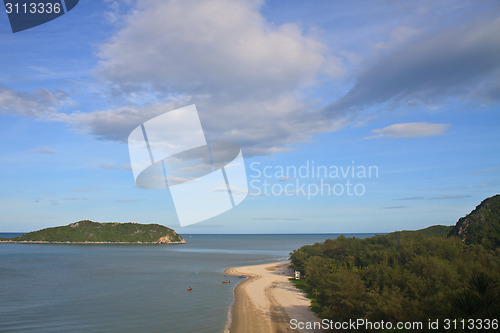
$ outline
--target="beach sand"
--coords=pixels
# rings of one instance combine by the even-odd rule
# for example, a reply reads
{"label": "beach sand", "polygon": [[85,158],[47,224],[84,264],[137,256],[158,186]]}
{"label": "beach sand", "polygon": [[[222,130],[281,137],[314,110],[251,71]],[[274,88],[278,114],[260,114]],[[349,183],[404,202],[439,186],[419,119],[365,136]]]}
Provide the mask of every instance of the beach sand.
{"label": "beach sand", "polygon": [[[293,276],[293,270],[289,268],[290,261],[259,265],[229,268],[225,270],[226,274],[235,276],[244,275],[249,277],[235,288],[235,298],[232,308],[232,318],[229,329],[230,333],[264,333],[287,332],[300,332],[290,328],[290,320],[294,318],[298,321],[307,322],[319,321],[318,317],[310,310],[310,300],[306,298],[305,294],[290,283],[288,279]],[[301,330],[302,333],[309,333],[314,331]]]}

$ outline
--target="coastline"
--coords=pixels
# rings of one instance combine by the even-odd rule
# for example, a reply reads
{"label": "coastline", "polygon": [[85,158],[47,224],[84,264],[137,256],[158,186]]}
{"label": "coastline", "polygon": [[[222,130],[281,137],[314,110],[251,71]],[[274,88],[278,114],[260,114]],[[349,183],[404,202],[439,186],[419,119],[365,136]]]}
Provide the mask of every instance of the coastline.
{"label": "coastline", "polygon": [[[244,275],[248,277],[236,287],[234,293],[234,300],[231,310],[231,321],[226,332],[235,333],[290,332],[299,332],[298,328],[293,331],[290,327],[290,320],[295,319],[301,322],[312,322],[321,320],[310,310],[310,301],[303,292],[297,289],[288,279],[293,276],[293,270],[289,269],[290,261],[276,262],[258,265],[227,268],[224,273],[234,276]],[[299,331],[309,333],[308,329]]]}
{"label": "coastline", "polygon": [[24,244],[49,244],[80,245],[108,245],[112,244],[123,245],[157,245],[180,244],[186,244],[185,240],[177,242],[119,242],[94,242],[90,241],[82,242],[71,242],[67,241],[63,242],[59,241],[20,241],[0,240],[0,243]]}

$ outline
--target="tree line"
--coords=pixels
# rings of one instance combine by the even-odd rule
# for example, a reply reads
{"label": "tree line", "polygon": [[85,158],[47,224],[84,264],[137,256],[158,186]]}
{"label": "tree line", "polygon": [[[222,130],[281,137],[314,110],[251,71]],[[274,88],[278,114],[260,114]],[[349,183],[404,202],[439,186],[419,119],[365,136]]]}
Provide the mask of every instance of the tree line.
{"label": "tree line", "polygon": [[304,246],[291,253],[292,267],[304,274],[306,291],[317,305],[316,311],[320,317],[338,321],[345,321],[362,318],[374,321],[421,321],[426,322],[430,319],[441,319],[498,318],[500,303],[499,283],[500,279],[500,249],[489,250],[480,245],[468,245],[456,237],[449,238],[433,235],[428,230],[424,233],[413,232],[381,235],[363,239],[340,237],[311,245]]}

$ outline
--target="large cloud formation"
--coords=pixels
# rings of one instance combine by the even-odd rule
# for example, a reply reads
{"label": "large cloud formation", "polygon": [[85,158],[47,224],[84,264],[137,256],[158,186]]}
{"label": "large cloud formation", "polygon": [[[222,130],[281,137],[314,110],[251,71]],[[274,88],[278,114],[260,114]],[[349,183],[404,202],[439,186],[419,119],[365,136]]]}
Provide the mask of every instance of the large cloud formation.
{"label": "large cloud formation", "polygon": [[[128,17],[124,26],[110,41],[100,47],[99,73],[121,92],[148,90],[165,97],[178,96],[186,103],[197,103],[201,118],[210,139],[237,142],[249,154],[267,154],[286,150],[290,145],[310,140],[315,134],[340,129],[372,106],[388,104],[392,107],[400,107],[409,104],[431,104],[446,98],[467,94],[475,100],[499,101],[500,39],[500,18],[485,16],[461,25],[429,30],[404,28],[404,36],[385,48],[394,50],[382,55],[374,61],[365,61],[351,89],[342,97],[323,108],[318,107],[313,100],[300,93],[302,87],[312,83],[320,75],[327,74],[337,78],[344,73],[343,64],[330,48],[317,39],[306,35],[297,24],[272,25],[259,13],[260,1],[240,1],[220,0],[208,2],[190,2],[142,0]],[[124,109],[108,111],[115,115],[114,128],[98,127],[105,113],[80,115],[81,120],[98,136],[116,139],[121,131],[119,124],[129,122],[124,128],[133,128],[133,124],[124,117]],[[135,122],[156,114],[162,108],[157,106],[127,109]]]}
{"label": "large cloud formation", "polygon": [[138,2],[137,8],[127,17],[126,24],[109,42],[100,46],[100,72],[108,79],[122,87],[130,86],[135,89],[146,86],[167,92],[179,92],[225,96],[236,101],[231,95],[263,97],[290,90],[314,80],[318,72],[328,66],[331,74],[341,74],[342,68],[327,58],[327,47],[317,40],[305,35],[297,24],[271,25],[259,12],[260,2],[223,0],[207,1],[165,1],[143,0]]}
{"label": "large cloud formation", "polygon": [[124,138],[124,134],[144,120],[176,106],[196,103],[209,140],[230,141],[240,144],[247,154],[268,154],[289,149],[289,145],[308,140],[319,131],[330,131],[344,125],[339,122],[333,123],[314,107],[313,102],[304,98],[299,92],[302,87],[312,84],[320,73],[339,78],[343,73],[342,61],[331,54],[329,48],[318,40],[305,34],[297,24],[272,25],[259,13],[260,1],[241,1],[219,0],[207,2],[187,1],[164,1],[142,0],[127,18],[124,27],[107,43],[100,46],[98,73],[118,91],[125,95],[129,92],[149,92],[168,101],[150,106],[131,107],[78,115],[75,121],[85,124],[91,132],[102,138]]}
{"label": "large cloud formation", "polygon": [[434,136],[441,135],[445,134],[446,130],[449,126],[449,124],[439,124],[423,122],[414,122],[410,123],[404,123],[394,124],[384,128],[371,130],[376,134],[375,136],[364,138],[366,139],[381,138],[387,137],[388,138],[413,138]]}
{"label": "large cloud formation", "polygon": [[51,118],[57,114],[58,107],[63,105],[72,104],[73,102],[65,92],[61,90],[50,91],[46,89],[38,89],[33,92],[19,92],[0,86],[0,114],[14,114],[27,117],[43,118]]}
{"label": "large cloud formation", "polygon": [[[239,144],[247,155],[271,154],[291,149],[294,144],[311,141],[315,135],[343,128],[355,119],[362,121],[366,111],[383,108],[404,108],[409,105],[434,105],[450,98],[498,104],[500,97],[500,19],[495,13],[473,12],[476,17],[427,26],[424,19],[419,27],[402,21],[398,28],[386,27],[387,42],[370,41],[376,50],[375,55],[357,50],[352,64],[338,55],[355,54],[353,50],[327,44],[296,23],[275,24],[267,20],[260,11],[263,2],[255,0],[176,1],[172,0],[137,0],[130,13],[115,20],[119,27],[108,41],[97,46],[99,61],[95,71],[104,83],[103,90],[110,88],[123,100],[121,107],[86,112],[58,113],[57,108],[68,100],[64,93],[41,90],[31,93],[17,93],[0,87],[0,101],[4,101],[0,111],[66,122],[101,139],[125,142],[130,131],[144,121],[169,110],[196,103],[209,141],[227,141]],[[413,137],[443,134],[448,126],[444,124],[418,122],[389,126],[373,131],[376,137],[405,137],[401,133],[411,128]],[[325,85],[338,84],[346,94],[327,99]],[[335,35],[334,29],[323,32]]]}
{"label": "large cloud formation", "polygon": [[478,99],[496,102],[500,101],[500,79],[500,17],[492,18],[486,17],[463,26],[451,28],[423,35],[384,57],[361,72],[354,85],[345,96],[334,102],[329,106],[328,111],[333,113],[337,112],[358,111],[370,106],[388,102],[399,105],[411,102],[434,102],[446,97],[462,94]]}

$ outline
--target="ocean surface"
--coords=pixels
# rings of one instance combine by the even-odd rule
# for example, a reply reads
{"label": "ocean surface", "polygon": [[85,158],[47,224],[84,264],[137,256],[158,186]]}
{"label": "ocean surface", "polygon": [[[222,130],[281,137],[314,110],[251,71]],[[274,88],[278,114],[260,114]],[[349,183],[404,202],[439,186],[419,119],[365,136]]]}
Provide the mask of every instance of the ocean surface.
{"label": "ocean surface", "polygon": [[23,235],[25,233],[11,233],[13,232],[8,233],[4,233],[0,232],[0,238],[12,238]]}
{"label": "ocean surface", "polygon": [[[312,235],[183,235],[188,244],[178,245],[68,245],[0,244],[0,332],[183,332],[223,332],[229,318],[234,288],[242,280],[237,277],[224,277],[223,270],[228,267],[257,264],[288,259],[289,252],[303,245],[319,242],[339,235],[316,234]],[[345,236],[366,237],[374,234],[353,234]],[[231,284],[221,284],[224,279],[231,279]],[[9,237],[1,232],[0,237]],[[193,289],[186,291],[190,285]]]}

